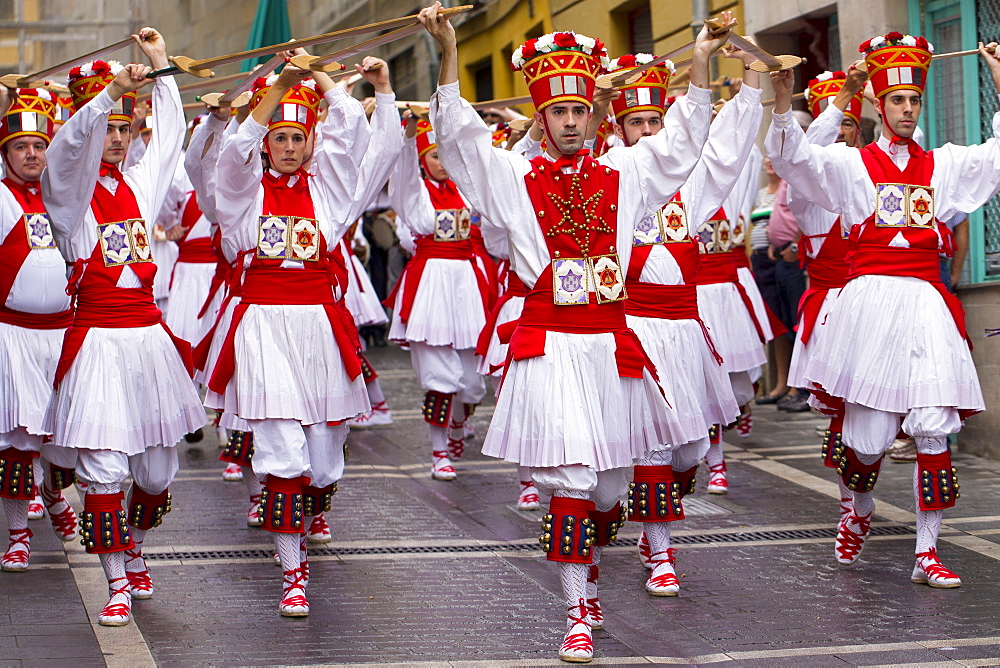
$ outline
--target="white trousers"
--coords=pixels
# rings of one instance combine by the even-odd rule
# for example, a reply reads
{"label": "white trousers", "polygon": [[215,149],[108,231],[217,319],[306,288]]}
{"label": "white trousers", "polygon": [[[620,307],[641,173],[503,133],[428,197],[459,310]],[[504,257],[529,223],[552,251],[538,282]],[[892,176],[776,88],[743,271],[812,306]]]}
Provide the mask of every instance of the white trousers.
{"label": "white trousers", "polygon": [[324,487],[338,481],[343,475],[345,463],[344,446],[349,430],[348,424],[330,425],[324,422],[306,426],[297,420],[283,419],[249,420],[254,436],[253,471],[263,481],[268,475],[288,479],[304,476],[310,477],[312,486]]}
{"label": "white trousers", "polygon": [[598,512],[606,512],[626,496],[629,483],[632,479],[632,466],[598,471],[583,465],[569,465],[556,467],[529,467],[533,481],[539,490],[548,495],[590,500],[594,502]]}
{"label": "white trousers", "polygon": [[456,403],[478,404],[486,394],[485,379],[478,373],[478,362],[473,348],[457,350],[449,346],[434,346],[419,342],[410,342],[411,362],[423,390],[455,395]]}
{"label": "white trousers", "polygon": [[875,457],[881,456],[891,445],[901,428],[917,441],[918,448],[925,438],[941,438],[960,431],[961,423],[957,409],[953,407],[920,407],[911,409],[907,414],[892,413],[878,410],[857,404],[847,403],[845,407],[843,434],[843,442],[860,454]]}
{"label": "white trousers", "polygon": [[107,484],[120,484],[131,474],[134,481],[142,490],[150,494],[157,494],[167,489],[180,468],[176,446],[161,446],[148,447],[144,452],[130,456],[120,452],[108,450],[78,449],[77,475],[88,483]]}

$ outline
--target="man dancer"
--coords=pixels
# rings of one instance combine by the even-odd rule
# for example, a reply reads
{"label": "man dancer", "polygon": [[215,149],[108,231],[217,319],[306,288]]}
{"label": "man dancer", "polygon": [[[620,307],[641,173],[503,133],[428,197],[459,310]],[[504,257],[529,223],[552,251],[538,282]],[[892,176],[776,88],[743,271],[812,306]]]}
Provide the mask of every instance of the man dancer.
{"label": "man dancer", "polygon": [[566,32],[544,35],[516,49],[511,65],[524,72],[537,110],[534,120],[546,129],[547,153],[532,160],[492,146],[490,131],[459,93],[456,37],[450,22],[438,15],[439,2],[421,12],[421,21],[443,50],[438,89],[431,101],[431,120],[437,130],[443,165],[473,206],[508,234],[513,267],[530,290],[510,345],[510,361],[483,453],[530,467],[536,486],[553,495],[540,538],[549,559],[558,562],[567,608],[567,632],[558,656],[568,662],[590,662],[594,653],[585,590],[594,545],[605,545],[616,533],[632,463],[666,442],[667,405],[653,377],[654,368],[625,322],[624,267],[628,267],[634,223],[665,204],[693,170],[707,135],[709,122],[708,57],[726,41],[703,30],[695,47],[690,92],[665,116],[669,131],[640,141],[635,147],[612,150],[599,161],[578,154],[583,147],[596,79],[607,53],[599,40]]}
{"label": "man dancer", "polygon": [[[863,548],[874,508],[873,491],[883,454],[901,428],[915,438],[918,454],[914,480],[917,526],[916,562],[910,580],[941,588],[960,587],[961,579],[940,562],[935,546],[944,508],[952,507],[959,495],[946,437],[960,429],[962,419],[985,408],[967,341],[961,304],[941,284],[938,251],[948,248],[950,236],[938,220],[981,207],[1000,185],[1000,145],[995,141],[972,147],[948,145],[927,153],[912,141],[933,49],[925,39],[894,32],[867,41],[860,46],[884,123],[879,140],[859,150],[839,144],[824,147],[810,144],[791,118],[792,75],[788,71],[772,74],[776,97],[774,118],[766,139],[767,152],[779,174],[804,197],[831,211],[840,212],[843,229],[850,232],[851,254],[848,280],[820,328],[828,328],[817,340],[804,374],[815,388],[845,401],[841,473],[845,484],[853,491],[853,509],[840,523],[836,547],[838,562],[853,563]],[[980,43],[980,53],[990,69],[996,89],[1000,92],[1000,59]]]}
{"label": "man dancer", "polygon": [[[7,173],[0,188],[0,368],[0,492],[8,523],[10,544],[0,560],[2,571],[19,572],[28,570],[32,532],[28,527],[29,503],[39,489],[48,508],[54,529],[63,541],[74,538],[78,519],[60,491],[72,483],[77,452],[70,448],[58,448],[44,442],[46,435],[42,426],[65,330],[72,322],[71,302],[66,292],[65,264],[57,251],[38,181],[45,166],[45,152],[53,133],[55,102],[46,90],[23,89],[16,92],[0,86],[0,153]],[[44,481],[35,477],[33,461],[41,451]]]}
{"label": "man dancer", "polygon": [[[42,176],[42,192],[63,257],[74,265],[69,284],[76,297],[76,317],[66,337],[45,422],[56,445],[79,448],[78,474],[89,483],[82,519],[83,542],[89,553],[98,553],[109,581],[110,601],[98,616],[101,625],[118,626],[131,622],[131,598],[150,598],[154,591],[141,551],[146,531],[159,524],[171,505],[167,489],[179,466],[175,442],[204,423],[204,411],[189,376],[189,347],[170,335],[153,300],[152,287],[156,269],[150,248],[151,223],[162,205],[174,170],[180,155],[184,124],[182,104],[172,77],[159,78],[153,90],[155,131],[143,158],[123,174],[118,167],[126,155],[135,91],[148,83],[148,67],[95,61],[71,70],[69,83],[76,110],[48,149],[48,166]],[[168,67],[163,37],[149,27],[132,36],[156,69]],[[121,483],[132,474],[128,514],[122,508]]]}

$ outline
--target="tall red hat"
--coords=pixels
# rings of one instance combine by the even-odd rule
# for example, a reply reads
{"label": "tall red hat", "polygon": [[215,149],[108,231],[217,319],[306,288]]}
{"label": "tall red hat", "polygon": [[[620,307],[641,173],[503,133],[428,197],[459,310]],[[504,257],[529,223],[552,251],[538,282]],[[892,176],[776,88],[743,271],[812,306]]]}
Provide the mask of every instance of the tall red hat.
{"label": "tall red hat", "polygon": [[523,71],[534,105],[538,111],[558,102],[579,102],[591,107],[597,75],[608,65],[606,48],[599,40],[571,32],[554,32],[528,41],[513,52],[511,66],[514,71]]}
{"label": "tall red hat", "polygon": [[915,37],[897,32],[891,32],[885,35],[873,37],[860,45],[859,50],[864,55],[868,73],[875,96],[879,98],[894,91],[901,90],[908,90],[923,94],[927,81],[927,76],[933,52],[933,46],[922,36]]}
{"label": "tall red hat", "polygon": [[512,131],[509,125],[505,122],[498,122],[492,132],[492,141],[494,146],[502,148],[506,145],[507,141],[510,137]]}
{"label": "tall red hat", "polygon": [[[315,126],[322,97],[316,89],[315,80],[307,79],[287,90],[268,122],[268,130],[272,131],[278,128],[287,127],[298,129],[308,136]],[[277,75],[273,75],[267,79],[259,78],[254,82],[254,93],[250,103],[251,111],[258,105],[271,86],[277,79]]]}
{"label": "tall red hat", "polygon": [[[809,108],[814,117],[818,117],[831,101],[842,89],[847,76],[843,71],[831,72],[827,71],[822,73],[807,83],[806,97]],[[863,95],[860,91],[853,96],[844,114],[860,126],[860,122],[863,99]]]}
{"label": "tall red hat", "polygon": [[417,121],[415,140],[418,157],[421,158],[430,151],[437,147],[435,132],[429,121],[422,120]]}
{"label": "tall red hat", "polygon": [[[667,105],[667,94],[670,78],[676,71],[672,62],[668,60],[662,64],[643,71],[635,82],[620,87],[621,95],[611,102],[615,118],[620,121],[627,114],[642,111],[654,111],[665,113]],[[636,55],[626,54],[610,62],[609,72],[634,68],[648,63],[655,59],[653,55],[641,53]]]}
{"label": "tall red hat", "polygon": [[57,125],[64,124],[72,115],[74,112],[72,97],[68,96],[58,95],[56,98],[56,106],[54,112],[54,119]]}
{"label": "tall red hat", "polygon": [[[107,61],[96,60],[81,65],[72,69],[69,74],[68,82],[74,110],[78,111],[87,103],[102,91],[125,67],[117,61]],[[126,94],[116,102],[110,113],[109,121],[117,121],[132,122],[137,93],[133,91]]]}
{"label": "tall red hat", "polygon": [[594,147],[591,154],[595,157],[599,157],[608,151],[611,147],[608,138],[614,136],[614,128],[615,122],[613,117],[605,117],[598,127]]}
{"label": "tall red hat", "polygon": [[10,109],[0,121],[0,146],[18,137],[29,136],[42,138],[48,143],[52,138],[54,131],[54,112],[56,105],[53,94],[43,89],[19,89]]}

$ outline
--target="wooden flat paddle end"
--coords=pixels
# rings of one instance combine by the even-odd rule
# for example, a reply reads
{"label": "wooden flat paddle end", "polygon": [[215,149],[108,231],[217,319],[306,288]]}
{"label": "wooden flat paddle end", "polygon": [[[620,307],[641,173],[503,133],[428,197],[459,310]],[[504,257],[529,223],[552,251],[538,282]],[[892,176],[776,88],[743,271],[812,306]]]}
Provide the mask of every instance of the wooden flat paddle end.
{"label": "wooden flat paddle end", "polygon": [[168,59],[172,64],[185,73],[201,78],[215,77],[215,73],[210,69],[196,66],[197,61],[184,56],[170,56]]}
{"label": "wooden flat paddle end", "polygon": [[770,68],[760,60],[750,63],[749,68],[757,72],[764,73],[791,69],[806,61],[799,56],[789,55],[780,55],[775,57],[780,63],[779,67]]}

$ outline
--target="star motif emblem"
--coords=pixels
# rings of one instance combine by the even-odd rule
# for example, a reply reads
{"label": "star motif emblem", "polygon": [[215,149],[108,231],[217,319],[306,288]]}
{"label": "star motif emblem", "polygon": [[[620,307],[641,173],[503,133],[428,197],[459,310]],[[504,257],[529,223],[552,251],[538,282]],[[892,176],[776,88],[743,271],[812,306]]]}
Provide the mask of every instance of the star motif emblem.
{"label": "star motif emblem", "polygon": [[116,231],[109,235],[106,239],[107,248],[111,251],[115,252],[119,252],[127,247],[126,239],[124,234]]}
{"label": "star motif emblem", "polygon": [[922,197],[911,201],[913,212],[918,215],[928,215],[930,212],[930,202]]}
{"label": "star motif emblem", "polygon": [[31,232],[33,236],[40,237],[48,236],[49,232],[49,227],[46,221],[40,218],[31,224]]}
{"label": "star motif emblem", "polygon": [[883,200],[883,209],[888,213],[896,213],[901,211],[902,198],[893,194],[888,194]]}
{"label": "star motif emblem", "polygon": [[438,227],[439,227],[439,230],[445,233],[450,233],[454,228],[453,220],[449,216],[445,216],[440,219]]}
{"label": "star motif emblem", "polygon": [[617,273],[614,268],[605,268],[599,272],[599,278],[601,286],[608,289],[612,289],[619,284]]}
{"label": "star motif emblem", "polygon": [[667,228],[673,231],[677,231],[681,230],[684,226],[683,219],[678,213],[672,213],[667,216],[666,220],[666,224]]}
{"label": "star motif emblem", "polygon": [[148,248],[148,243],[144,228],[140,226],[134,230],[134,236],[133,236],[136,249],[140,250],[144,250]]}
{"label": "star motif emblem", "polygon": [[637,228],[640,232],[646,233],[650,232],[655,226],[655,216],[650,216],[645,217],[638,223]]}
{"label": "star motif emblem", "polygon": [[572,179],[568,197],[564,199],[551,192],[546,193],[558,210],[561,218],[553,227],[546,232],[546,236],[552,237],[558,234],[566,234],[572,236],[577,243],[585,257],[589,256],[590,244],[590,232],[595,231],[607,233],[614,233],[611,225],[596,213],[605,191],[599,190],[587,198],[583,197],[579,174],[563,175]]}
{"label": "star motif emblem", "polygon": [[314,239],[313,233],[307,229],[301,229],[296,234],[296,243],[302,247],[308,247],[312,246]]}
{"label": "star motif emblem", "polygon": [[719,240],[720,244],[725,244],[729,239],[729,231],[724,228],[719,230]]}
{"label": "star motif emblem", "polygon": [[282,238],[282,229],[277,227],[272,227],[265,230],[263,236],[265,242],[271,245],[273,245],[281,242]]}
{"label": "star motif emblem", "polygon": [[575,274],[567,274],[560,277],[561,290],[572,293],[578,291],[582,288],[582,276]]}
{"label": "star motif emblem", "polygon": [[699,243],[706,247],[709,246],[712,241],[713,235],[711,228],[705,227],[698,232],[698,239]]}

